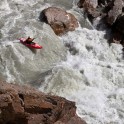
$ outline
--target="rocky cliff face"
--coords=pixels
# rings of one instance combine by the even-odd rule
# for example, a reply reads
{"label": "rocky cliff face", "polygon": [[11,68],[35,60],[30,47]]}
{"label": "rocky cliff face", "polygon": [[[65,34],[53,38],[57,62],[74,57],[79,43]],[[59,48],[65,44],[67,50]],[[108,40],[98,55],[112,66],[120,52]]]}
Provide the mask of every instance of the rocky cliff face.
{"label": "rocky cliff face", "polygon": [[75,103],[67,100],[64,98],[59,97],[55,96],[45,95],[44,93],[40,92],[35,89],[28,86],[21,86],[12,84],[4,83],[6,82],[1,82],[0,85],[0,124],[86,124],[86,122],[80,119],[76,114],[76,110]]}
{"label": "rocky cliff face", "polygon": [[92,22],[98,17],[102,19],[100,20],[104,20],[104,23],[109,26],[110,29],[111,27],[113,34],[113,36],[110,42],[119,43],[121,43],[124,47],[124,36],[123,38],[124,32],[124,25],[123,27],[124,20],[123,22],[124,13],[123,15],[124,9],[124,0],[79,0],[78,5],[80,8],[84,8],[84,10],[87,14],[90,20],[93,20],[90,22]]}

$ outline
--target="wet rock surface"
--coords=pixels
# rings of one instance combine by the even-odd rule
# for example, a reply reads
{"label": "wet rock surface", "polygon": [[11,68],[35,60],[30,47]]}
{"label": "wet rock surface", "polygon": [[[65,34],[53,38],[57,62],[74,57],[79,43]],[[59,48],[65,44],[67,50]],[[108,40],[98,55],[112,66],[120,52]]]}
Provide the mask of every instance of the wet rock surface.
{"label": "wet rock surface", "polygon": [[55,96],[45,95],[44,93],[40,92],[35,89],[28,86],[21,86],[12,84],[4,83],[6,82],[1,82],[0,85],[0,124],[86,124],[86,122],[77,117],[76,112],[76,107],[74,102],[69,101],[64,98]]}
{"label": "wet rock surface", "polygon": [[124,19],[123,19],[124,1],[122,0],[79,0],[79,2],[77,4],[81,9],[82,7],[87,14],[89,19],[93,24],[93,21],[91,21],[97,19],[97,17],[102,18],[99,20],[102,20],[104,24],[105,24],[112,30],[113,34],[113,35],[110,42],[119,43],[121,43],[124,47],[124,36],[123,38],[124,30],[123,26],[124,21],[123,21]]}
{"label": "wet rock surface", "polygon": [[76,18],[71,13],[67,13],[66,11],[59,8],[54,7],[50,7],[48,8],[43,10],[40,16],[41,21],[43,20],[51,26],[54,31],[56,35],[61,35],[69,31],[74,31],[76,27],[77,29],[78,25],[78,22]]}

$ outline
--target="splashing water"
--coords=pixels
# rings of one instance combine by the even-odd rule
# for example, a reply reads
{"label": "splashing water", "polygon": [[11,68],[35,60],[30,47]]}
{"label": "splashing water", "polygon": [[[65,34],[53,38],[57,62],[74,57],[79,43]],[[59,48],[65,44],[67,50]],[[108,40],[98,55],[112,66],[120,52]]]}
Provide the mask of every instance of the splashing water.
{"label": "splashing water", "polygon": [[[35,0],[2,0],[0,3],[0,57],[0,78],[5,80],[9,82],[24,83],[31,82],[35,80],[34,86],[38,86],[41,91],[57,95],[62,96],[68,99],[76,102],[77,110],[77,114],[85,120],[89,124],[124,124],[124,112],[123,108],[124,104],[124,62],[123,57],[122,46],[118,44],[113,44],[109,45],[104,37],[106,33],[105,31],[99,31],[95,30],[91,24],[83,17],[82,10],[78,9],[76,5],[78,0]],[[39,15],[42,10],[51,6],[55,6],[63,8],[75,15],[79,22],[81,26],[74,31],[67,34],[61,37],[57,37],[49,26],[39,21]],[[35,53],[28,49],[18,42],[18,38],[27,36],[36,37],[36,42],[42,45],[44,49]]]}

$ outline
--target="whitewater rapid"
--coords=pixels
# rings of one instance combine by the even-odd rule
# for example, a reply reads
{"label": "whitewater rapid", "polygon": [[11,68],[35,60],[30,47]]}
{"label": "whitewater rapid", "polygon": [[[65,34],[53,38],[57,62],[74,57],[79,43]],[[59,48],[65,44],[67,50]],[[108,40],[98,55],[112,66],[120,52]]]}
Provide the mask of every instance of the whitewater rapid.
{"label": "whitewater rapid", "polygon": [[122,46],[114,43],[109,46],[106,39],[104,38],[105,34],[105,31],[101,31],[91,30],[84,28],[79,27],[75,32],[70,32],[66,35],[61,38],[64,43],[70,43],[78,51],[77,54],[73,55],[69,52],[67,56],[67,60],[58,64],[53,70],[52,75],[48,76],[46,79],[45,85],[41,86],[40,90],[44,91],[44,92],[62,96],[68,99],[76,102],[77,108],[77,112],[83,119],[87,121],[88,124],[123,124],[124,120],[123,121],[124,112],[123,114],[124,96],[124,90],[123,86],[124,80],[124,72],[123,55]]}
{"label": "whitewater rapid", "polygon": [[[95,30],[88,20],[84,18],[82,9],[77,8],[76,4],[79,0],[25,0],[2,0],[0,3],[0,58],[0,79],[6,80],[8,82],[13,82],[22,84],[27,83],[32,85],[42,91],[46,93],[50,93],[56,95],[62,96],[70,100],[75,101],[77,108],[77,114],[89,124],[124,124],[124,108],[123,110],[124,102],[124,68],[123,47],[119,44],[108,44],[106,37],[105,39],[106,30],[100,31]],[[59,37],[55,35],[50,26],[44,23],[39,21],[39,16],[41,11],[46,8],[51,6],[55,6],[60,7],[75,15],[79,22],[79,28],[72,32],[69,32],[63,36]],[[18,42],[17,38],[24,37],[29,37],[27,36],[36,37],[36,42],[42,45],[44,49],[36,51],[32,51],[28,49]]]}

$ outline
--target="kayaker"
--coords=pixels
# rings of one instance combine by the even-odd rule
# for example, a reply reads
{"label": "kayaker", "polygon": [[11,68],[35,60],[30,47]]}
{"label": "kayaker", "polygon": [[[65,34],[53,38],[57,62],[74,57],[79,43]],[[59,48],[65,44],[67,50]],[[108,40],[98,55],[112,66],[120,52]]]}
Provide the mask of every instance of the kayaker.
{"label": "kayaker", "polygon": [[33,42],[32,41],[36,38],[31,38],[29,37],[24,41],[28,44],[32,44]]}

